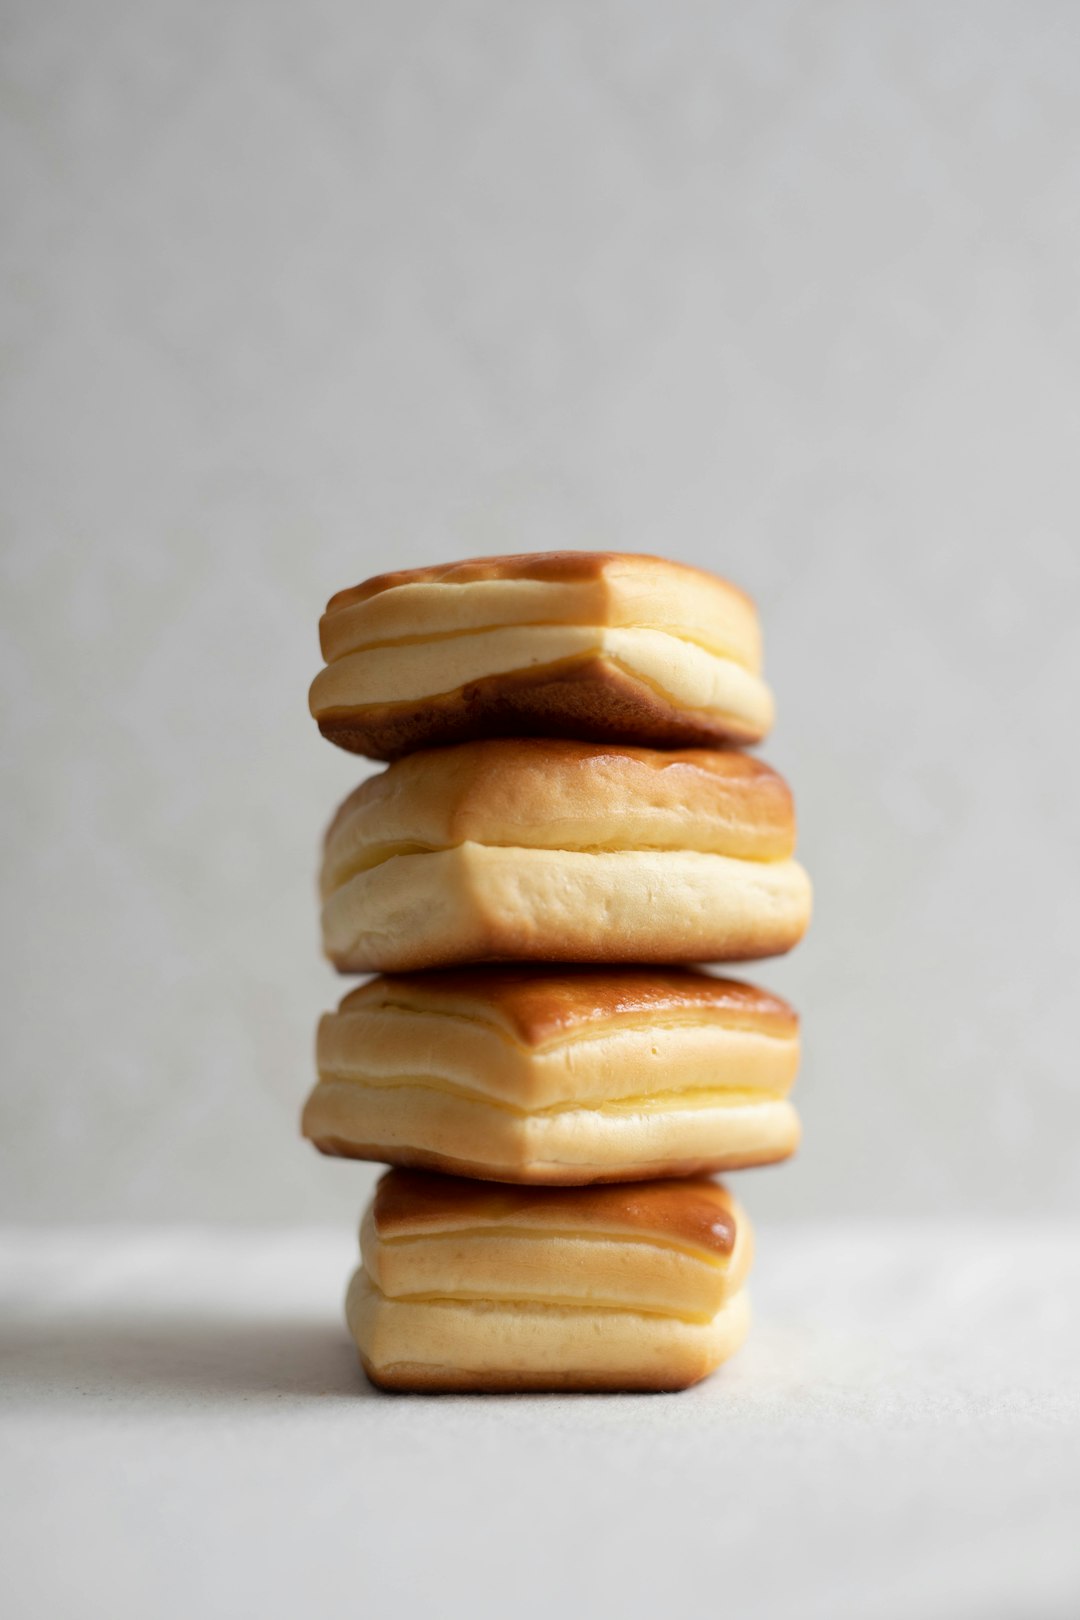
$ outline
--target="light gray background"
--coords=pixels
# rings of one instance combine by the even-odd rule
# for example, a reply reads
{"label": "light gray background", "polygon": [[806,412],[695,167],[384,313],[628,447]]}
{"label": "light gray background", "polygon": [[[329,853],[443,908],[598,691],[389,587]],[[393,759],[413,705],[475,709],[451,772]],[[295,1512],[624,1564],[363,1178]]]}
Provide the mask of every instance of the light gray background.
{"label": "light gray background", "polygon": [[730,574],[759,598],[781,721],[765,752],[794,782],[818,904],[814,932],[793,959],[757,970],[805,1013],[804,1151],[793,1167],[743,1178],[742,1194],[765,1215],[1078,1208],[1076,736],[1080,595],[1080,6],[1065,4],[414,4],[25,0],[7,5],[2,96],[5,433],[3,596],[3,1214],[39,1218],[354,1219],[369,1172],[320,1160],[295,1139],[316,1016],[341,988],[318,959],[313,879],[320,828],[363,765],[319,740],[304,706],[322,600],[374,570],[470,553],[561,546],[656,550]]}

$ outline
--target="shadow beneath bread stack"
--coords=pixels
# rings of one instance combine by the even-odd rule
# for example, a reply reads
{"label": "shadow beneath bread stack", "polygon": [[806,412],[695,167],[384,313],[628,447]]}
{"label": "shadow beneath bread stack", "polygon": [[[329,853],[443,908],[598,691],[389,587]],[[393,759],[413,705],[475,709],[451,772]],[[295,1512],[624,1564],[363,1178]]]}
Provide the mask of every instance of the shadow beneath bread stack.
{"label": "shadow beneath bread stack", "polygon": [[0,1381],[5,1386],[7,1410],[93,1402],[128,1407],[173,1400],[179,1404],[318,1398],[384,1398],[367,1382],[343,1325],[333,1317],[301,1320],[218,1318],[206,1313],[102,1314],[78,1312],[59,1322],[54,1314],[37,1320],[29,1316],[0,1326]]}

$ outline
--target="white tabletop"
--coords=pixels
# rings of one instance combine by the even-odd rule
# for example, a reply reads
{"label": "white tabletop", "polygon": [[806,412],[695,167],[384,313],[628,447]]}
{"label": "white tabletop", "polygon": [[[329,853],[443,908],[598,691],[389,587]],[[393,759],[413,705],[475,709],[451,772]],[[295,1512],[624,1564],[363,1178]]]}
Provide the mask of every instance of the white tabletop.
{"label": "white tabletop", "polygon": [[1080,1232],[1044,1225],[951,1227],[915,1223],[867,1227],[772,1228],[760,1233],[753,1292],[757,1321],[745,1351],[707,1384],[678,1396],[402,1398],[375,1393],[361,1377],[340,1319],[340,1296],[355,1250],[349,1233],[220,1231],[9,1233],[0,1244],[3,1319],[2,1550],[6,1612],[14,1616],[136,1617],[461,1616],[506,1620],[543,1615],[900,1617],[1077,1616],[1080,1599]]}

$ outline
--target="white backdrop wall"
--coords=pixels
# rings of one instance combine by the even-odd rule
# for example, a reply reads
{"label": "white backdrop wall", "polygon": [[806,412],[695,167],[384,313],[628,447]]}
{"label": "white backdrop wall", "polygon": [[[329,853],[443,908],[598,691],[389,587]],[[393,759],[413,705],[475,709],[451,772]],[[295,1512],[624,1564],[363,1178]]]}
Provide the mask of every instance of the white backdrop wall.
{"label": "white backdrop wall", "polygon": [[316,1016],[340,988],[317,954],[313,864],[320,827],[364,765],[320,741],[305,709],[325,596],[377,569],[478,552],[570,546],[655,550],[728,573],[759,597],[781,720],[766,753],[794,782],[819,908],[806,946],[754,975],[795,999],[806,1017],[805,1148],[793,1167],[743,1178],[756,1213],[1080,1208],[1080,1093],[1076,1074],[1080,611],[1080,8],[1070,4],[506,4],[18,0],[7,6],[3,60],[3,716],[2,1213],[34,1219],[353,1219],[370,1173],[320,1160],[295,1138]]}

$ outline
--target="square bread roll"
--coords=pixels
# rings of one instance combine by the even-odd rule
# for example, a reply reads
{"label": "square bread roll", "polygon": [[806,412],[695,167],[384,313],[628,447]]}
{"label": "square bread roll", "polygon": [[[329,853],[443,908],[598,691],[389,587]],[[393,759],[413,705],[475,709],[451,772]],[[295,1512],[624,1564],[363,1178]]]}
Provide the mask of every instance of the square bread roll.
{"label": "square bread roll", "polygon": [[326,665],[311,685],[310,709],[323,735],[344,749],[390,760],[420,748],[481,737],[538,735],[604,741],[644,742],[663,747],[757,742],[771,728],[774,701],[761,676],[760,632],[755,606],[740,590],[709,573],[651,556],[615,553],[557,552],[485,558],[385,574],[333,596],[320,623],[320,642]]}
{"label": "square bread roll", "polygon": [[326,835],[321,875],[323,941],[328,957],[341,972],[407,971],[472,962],[534,961],[663,963],[744,960],[787,951],[801,938],[810,917],[810,885],[803,868],[792,858],[796,826],[790,790],[766,764],[735,750],[674,751],[534,739],[501,739],[415,753],[362,783],[342,804]]}
{"label": "square bread roll", "polygon": [[345,1314],[368,1378],[385,1389],[405,1391],[673,1390],[688,1387],[711,1372],[740,1346],[750,1321],[743,1284],[752,1258],[752,1233],[746,1217],[723,1187],[704,1178],[581,1189],[504,1188],[395,1168],[382,1178],[361,1227],[361,1265],[349,1287]]}
{"label": "square bread roll", "polygon": [[320,1022],[317,1045],[318,1081],[303,1110],[302,1131],[324,1153],[511,1183],[566,1185],[675,1176],[775,1162],[792,1154],[799,1139],[799,1118],[788,1099],[799,1061],[798,1019],[787,1003],[751,985],[687,970],[489,969],[381,977],[355,990]]}

